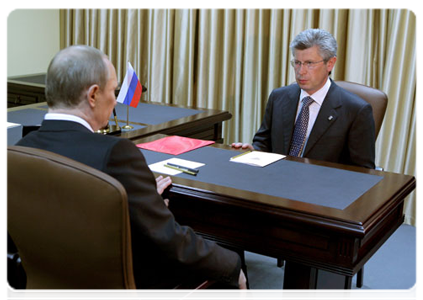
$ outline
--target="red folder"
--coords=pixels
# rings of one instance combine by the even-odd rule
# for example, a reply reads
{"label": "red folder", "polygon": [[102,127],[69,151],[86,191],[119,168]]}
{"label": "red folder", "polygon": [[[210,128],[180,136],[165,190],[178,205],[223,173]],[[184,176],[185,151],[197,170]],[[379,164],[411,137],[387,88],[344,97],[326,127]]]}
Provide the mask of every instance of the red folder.
{"label": "red folder", "polygon": [[137,144],[137,147],[148,150],[170,154],[174,155],[178,155],[198,148],[210,145],[216,143],[213,141],[208,141],[190,138],[178,136],[169,136],[154,141],[152,142]]}

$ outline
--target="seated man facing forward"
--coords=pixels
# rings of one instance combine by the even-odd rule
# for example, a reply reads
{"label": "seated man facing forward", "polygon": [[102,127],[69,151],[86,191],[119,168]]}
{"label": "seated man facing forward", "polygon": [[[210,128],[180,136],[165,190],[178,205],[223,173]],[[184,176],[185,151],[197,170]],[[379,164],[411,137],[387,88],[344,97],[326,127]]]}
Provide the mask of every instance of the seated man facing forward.
{"label": "seated man facing forward", "polygon": [[94,132],[106,125],[116,104],[115,93],[117,82],[115,68],[106,56],[97,49],[86,46],[71,46],[59,52],[53,59],[48,69],[46,83],[46,96],[49,109],[40,129],[29,134],[19,141],[17,145],[47,150],[70,158],[95,168],[112,176],[122,183],[128,195],[129,211],[131,224],[134,273],[137,288],[171,288],[188,277],[197,278],[214,279],[228,286],[246,288],[246,279],[241,269],[241,261],[239,255],[195,234],[191,228],[178,224],[164,202],[160,194],[171,182],[170,178],[158,178],[157,183],[140,150],[129,140],[117,137],[101,135]]}
{"label": "seated man facing forward", "polygon": [[232,143],[232,147],[278,153],[286,155],[297,156],[337,163],[360,166],[370,168],[375,168],[375,127],[371,105],[354,94],[347,91],[336,85],[329,77],[336,62],[337,43],[331,34],[321,29],[308,29],[297,35],[290,45],[293,56],[291,63],[294,69],[297,83],[273,90],[269,97],[263,121],[253,140],[253,144]]}

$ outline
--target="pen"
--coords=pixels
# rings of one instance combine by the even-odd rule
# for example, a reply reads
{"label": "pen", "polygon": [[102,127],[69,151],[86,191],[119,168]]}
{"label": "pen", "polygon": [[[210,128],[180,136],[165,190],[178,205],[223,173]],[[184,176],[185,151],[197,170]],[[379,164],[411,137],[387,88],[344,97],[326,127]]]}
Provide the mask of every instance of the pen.
{"label": "pen", "polygon": [[197,172],[193,172],[188,170],[187,168],[183,168],[183,167],[181,168],[167,164],[164,165],[164,166],[172,169],[177,170],[190,175],[196,176],[198,172],[198,169]]}
{"label": "pen", "polygon": [[199,171],[199,170],[186,167],[172,163],[168,163],[170,162],[166,163],[170,166],[177,167],[177,168],[187,170],[191,172],[198,173]]}

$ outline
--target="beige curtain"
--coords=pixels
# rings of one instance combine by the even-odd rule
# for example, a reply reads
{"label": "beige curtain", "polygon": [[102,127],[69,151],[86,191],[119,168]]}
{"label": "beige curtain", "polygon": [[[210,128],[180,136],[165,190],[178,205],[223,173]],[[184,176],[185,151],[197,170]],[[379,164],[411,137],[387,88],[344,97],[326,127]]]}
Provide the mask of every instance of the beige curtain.
{"label": "beige curtain", "polygon": [[[250,142],[261,122],[268,97],[272,89],[289,84],[295,80],[293,72],[289,64],[291,57],[288,45],[295,35],[306,28],[319,27],[330,31],[338,41],[338,59],[332,75],[333,79],[357,82],[377,88],[385,92],[389,99],[385,120],[377,141],[377,165],[388,171],[412,175],[416,174],[415,146],[416,42],[416,17],[410,10],[345,10],[341,9],[321,10],[244,10],[173,10],[61,10],[61,29],[62,47],[74,44],[87,44],[98,48],[107,54],[116,67],[119,82],[123,79],[127,61],[131,62],[141,81],[149,90],[141,97],[146,100],[231,111],[233,118],[224,124],[224,136],[226,144],[235,141]],[[406,223],[416,224],[416,197],[414,192],[407,200],[405,205]]]}

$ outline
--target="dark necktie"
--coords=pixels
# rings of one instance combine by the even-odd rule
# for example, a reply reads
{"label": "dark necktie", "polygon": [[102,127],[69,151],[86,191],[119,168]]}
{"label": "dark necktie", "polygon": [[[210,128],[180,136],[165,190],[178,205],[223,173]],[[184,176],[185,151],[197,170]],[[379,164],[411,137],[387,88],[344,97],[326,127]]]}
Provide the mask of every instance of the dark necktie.
{"label": "dark necktie", "polygon": [[293,136],[289,153],[290,156],[300,156],[305,142],[307,130],[309,119],[309,107],[314,100],[309,96],[302,99],[303,104],[299,115],[296,121]]}

